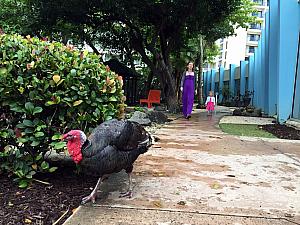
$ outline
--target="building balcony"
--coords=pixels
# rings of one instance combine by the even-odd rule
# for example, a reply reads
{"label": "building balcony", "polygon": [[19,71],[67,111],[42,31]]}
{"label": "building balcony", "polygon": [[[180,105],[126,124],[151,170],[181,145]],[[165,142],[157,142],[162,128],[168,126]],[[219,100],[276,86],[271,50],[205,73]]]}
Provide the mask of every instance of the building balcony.
{"label": "building balcony", "polygon": [[259,34],[261,34],[261,30],[257,29],[248,29],[247,32],[248,35],[253,34],[261,35]]}
{"label": "building balcony", "polygon": [[259,11],[265,12],[269,7],[264,5],[256,5],[253,7]]}
{"label": "building balcony", "polygon": [[248,40],[247,41],[246,45],[248,46],[252,46],[257,47],[258,45],[258,41],[254,41]]}
{"label": "building balcony", "polygon": [[268,7],[268,1],[266,0],[252,0],[252,2],[256,4],[258,6]]}

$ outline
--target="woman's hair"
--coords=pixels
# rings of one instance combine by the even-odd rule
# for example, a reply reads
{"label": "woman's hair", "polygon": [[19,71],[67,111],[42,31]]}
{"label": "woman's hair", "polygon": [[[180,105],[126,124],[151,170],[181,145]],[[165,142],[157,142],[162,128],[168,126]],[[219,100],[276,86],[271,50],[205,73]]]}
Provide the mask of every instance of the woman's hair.
{"label": "woman's hair", "polygon": [[188,70],[187,67],[191,62],[193,65],[193,72],[194,70],[194,62],[190,61],[188,61],[186,65],[186,70]]}

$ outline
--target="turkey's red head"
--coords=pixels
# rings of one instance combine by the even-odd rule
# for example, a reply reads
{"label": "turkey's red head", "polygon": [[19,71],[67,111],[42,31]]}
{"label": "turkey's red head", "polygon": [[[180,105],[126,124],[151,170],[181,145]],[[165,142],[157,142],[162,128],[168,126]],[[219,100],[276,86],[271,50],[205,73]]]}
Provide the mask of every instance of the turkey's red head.
{"label": "turkey's red head", "polygon": [[82,131],[78,130],[71,130],[71,131],[65,134],[64,134],[62,139],[68,141],[67,146],[68,151],[70,155],[76,164],[80,163],[80,162],[82,159],[82,154],[81,149],[86,140],[86,136]]}

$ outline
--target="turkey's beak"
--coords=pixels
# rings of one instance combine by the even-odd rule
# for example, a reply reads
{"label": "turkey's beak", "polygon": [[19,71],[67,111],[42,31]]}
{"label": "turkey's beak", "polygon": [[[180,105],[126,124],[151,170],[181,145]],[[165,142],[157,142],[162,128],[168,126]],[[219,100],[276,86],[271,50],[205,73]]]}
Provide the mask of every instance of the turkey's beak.
{"label": "turkey's beak", "polygon": [[72,139],[73,137],[73,136],[68,134],[64,134],[61,139],[63,141],[68,141]]}

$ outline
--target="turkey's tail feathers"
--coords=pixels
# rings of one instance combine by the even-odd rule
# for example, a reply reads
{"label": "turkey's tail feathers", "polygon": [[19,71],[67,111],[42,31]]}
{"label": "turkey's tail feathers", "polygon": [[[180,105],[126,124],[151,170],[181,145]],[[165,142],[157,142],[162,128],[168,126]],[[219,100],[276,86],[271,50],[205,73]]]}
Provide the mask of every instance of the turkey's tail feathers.
{"label": "turkey's tail feathers", "polygon": [[137,159],[139,155],[146,153],[152,144],[152,139],[149,133],[148,132],[147,137],[144,141],[139,142],[138,146],[135,150],[131,151],[130,152],[130,156],[129,156],[132,163]]}

